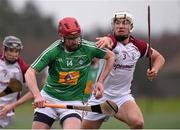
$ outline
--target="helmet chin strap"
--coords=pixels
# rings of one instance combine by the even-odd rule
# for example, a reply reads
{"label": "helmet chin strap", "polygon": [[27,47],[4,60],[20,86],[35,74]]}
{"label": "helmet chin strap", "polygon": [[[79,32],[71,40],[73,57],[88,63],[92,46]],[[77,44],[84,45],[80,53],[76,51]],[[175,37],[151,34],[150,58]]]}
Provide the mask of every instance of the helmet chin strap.
{"label": "helmet chin strap", "polygon": [[79,49],[81,45],[80,43],[76,49],[67,48],[64,44],[66,43],[62,42],[62,48],[63,48],[65,52],[73,52]]}
{"label": "helmet chin strap", "polygon": [[120,36],[115,35],[115,39],[120,42],[121,42],[127,39],[129,35],[129,34],[125,35],[118,35]]}
{"label": "helmet chin strap", "polygon": [[64,51],[67,52],[73,52],[79,49],[80,45],[77,45],[79,46],[75,49],[68,48],[64,46],[62,47],[64,47]]}
{"label": "helmet chin strap", "polygon": [[8,60],[5,58],[7,64],[14,64],[17,60],[12,61]]}
{"label": "helmet chin strap", "polygon": [[62,48],[66,51],[69,52],[73,52],[79,49],[81,45],[82,40],[82,36],[80,36],[80,43],[79,43],[77,48],[75,49],[67,48],[65,45],[65,38],[63,37],[61,37],[62,44]]}

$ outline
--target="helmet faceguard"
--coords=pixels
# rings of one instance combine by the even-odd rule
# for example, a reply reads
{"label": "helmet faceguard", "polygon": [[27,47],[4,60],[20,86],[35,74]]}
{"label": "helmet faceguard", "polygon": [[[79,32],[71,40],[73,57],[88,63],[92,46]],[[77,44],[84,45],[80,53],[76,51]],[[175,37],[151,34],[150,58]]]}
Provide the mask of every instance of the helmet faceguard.
{"label": "helmet faceguard", "polygon": [[6,36],[3,42],[3,46],[7,48],[16,49],[20,50],[24,48],[23,47],[22,43],[20,39],[14,36]]}
{"label": "helmet faceguard", "polygon": [[129,33],[125,35],[117,35],[117,37],[114,33],[116,40],[121,42],[128,38],[131,31],[132,31],[133,27],[133,19],[132,15],[128,12],[124,11],[118,11],[120,12],[116,12],[113,14],[112,21],[112,27],[117,20],[118,19],[124,19],[129,21],[131,25],[131,28]]}
{"label": "helmet faceguard", "polygon": [[64,37],[67,38],[65,37],[69,38],[67,37],[74,38],[79,37],[81,33],[81,29],[79,24],[75,18],[70,17],[66,17],[59,21],[59,25],[58,32],[61,37]]}
{"label": "helmet faceguard", "polygon": [[[23,48],[23,47],[22,43],[20,39],[14,36],[7,36],[4,38],[3,45],[3,56],[6,62],[6,63],[10,64],[14,64],[17,60],[20,52]],[[18,52],[14,54],[15,53],[12,53],[12,51],[14,52]]]}

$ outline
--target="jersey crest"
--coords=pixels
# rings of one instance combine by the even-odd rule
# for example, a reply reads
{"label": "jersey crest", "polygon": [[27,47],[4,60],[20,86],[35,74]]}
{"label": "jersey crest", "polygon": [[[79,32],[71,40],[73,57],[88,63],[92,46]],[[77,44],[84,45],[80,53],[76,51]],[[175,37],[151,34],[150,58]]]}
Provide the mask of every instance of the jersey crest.
{"label": "jersey crest", "polygon": [[76,85],[80,76],[80,75],[79,71],[73,71],[69,72],[60,72],[59,75],[59,79],[60,77],[59,82],[59,83],[65,85]]}

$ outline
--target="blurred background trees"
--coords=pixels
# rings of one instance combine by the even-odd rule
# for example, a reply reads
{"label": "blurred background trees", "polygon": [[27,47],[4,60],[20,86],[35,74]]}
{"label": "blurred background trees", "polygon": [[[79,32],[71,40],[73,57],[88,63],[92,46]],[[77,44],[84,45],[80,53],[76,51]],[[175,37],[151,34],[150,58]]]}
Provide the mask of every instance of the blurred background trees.
{"label": "blurred background trees", "polygon": [[[22,55],[29,64],[31,64],[43,50],[58,38],[57,29],[57,25],[54,25],[52,17],[47,16],[43,16],[33,2],[28,1],[24,7],[20,12],[15,11],[13,5],[7,0],[0,0],[0,42],[2,43],[4,37],[8,35],[14,35],[22,39],[24,46],[22,53]],[[133,93],[135,96],[152,97],[180,97],[180,86],[179,88],[180,78],[180,30],[176,33],[169,33],[168,30],[161,35],[155,36],[152,37],[152,47],[157,49],[162,53],[166,60],[165,68],[160,72],[158,77],[152,82],[148,81],[146,77],[146,70],[148,66],[148,60],[141,60],[137,65],[135,73],[135,77],[133,83]],[[84,38],[95,42],[95,37],[107,35],[111,31],[108,29],[103,29],[97,26],[94,30],[87,34],[83,34]],[[143,34],[134,32],[135,36],[142,39],[147,40],[147,36]],[[39,79],[39,84],[41,84],[42,75]]]}

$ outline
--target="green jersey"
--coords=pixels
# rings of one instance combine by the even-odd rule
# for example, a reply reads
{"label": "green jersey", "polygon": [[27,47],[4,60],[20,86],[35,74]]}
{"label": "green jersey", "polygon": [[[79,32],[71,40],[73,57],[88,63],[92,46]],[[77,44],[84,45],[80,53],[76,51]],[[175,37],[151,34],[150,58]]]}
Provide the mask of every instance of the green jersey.
{"label": "green jersey", "polygon": [[44,91],[49,95],[55,98],[66,101],[81,100],[83,100],[84,92],[86,85],[87,78],[91,63],[91,62],[94,57],[99,58],[103,58],[106,52],[106,51],[102,49],[96,48],[95,43],[84,40],[82,40],[79,49],[73,52],[68,52],[63,49],[61,40],[57,40],[51,45],[32,63],[31,67],[35,69],[38,73],[42,70],[47,66],[49,66],[47,81],[43,88]]}

